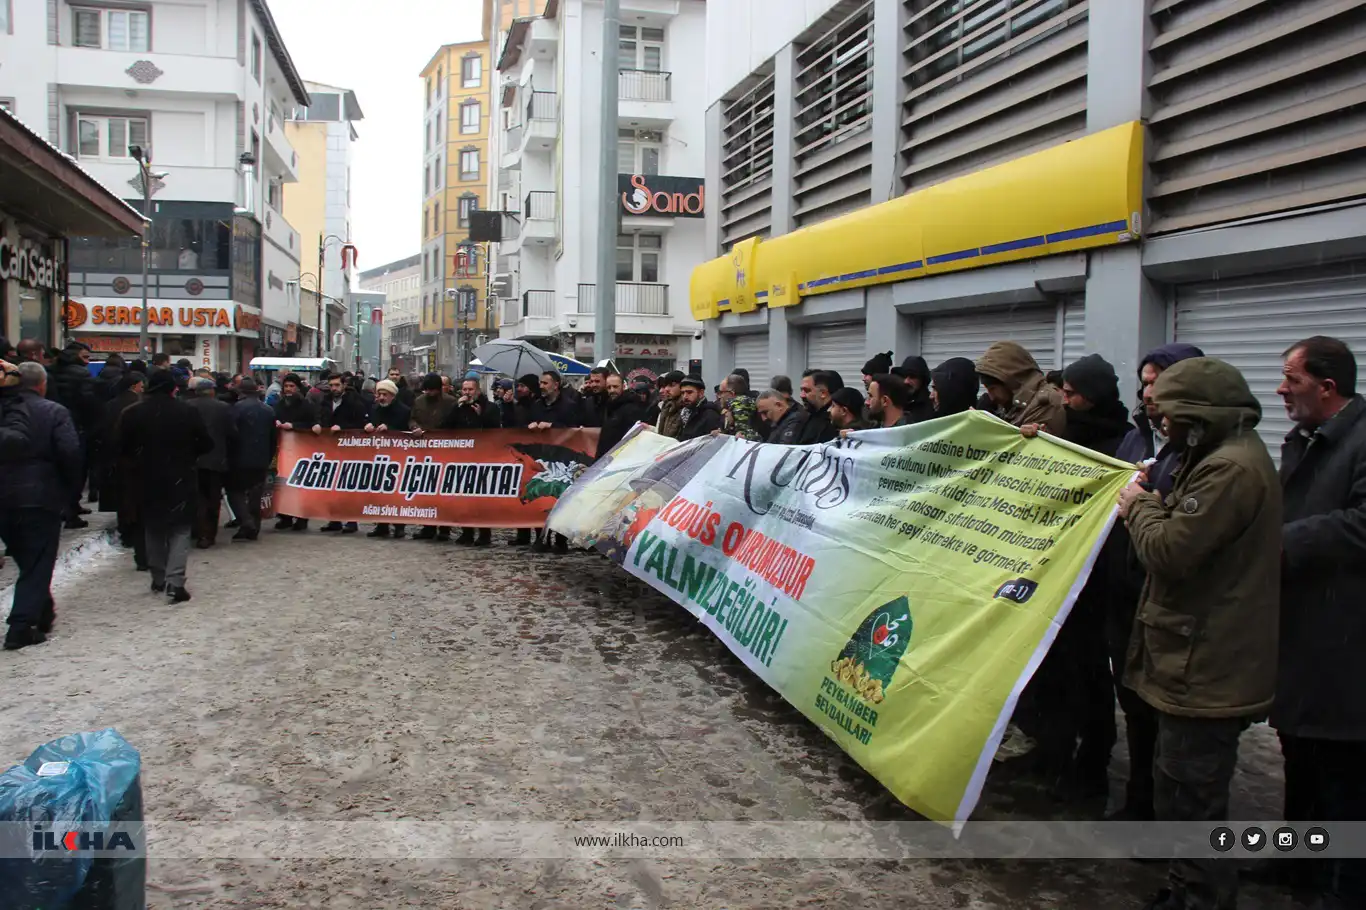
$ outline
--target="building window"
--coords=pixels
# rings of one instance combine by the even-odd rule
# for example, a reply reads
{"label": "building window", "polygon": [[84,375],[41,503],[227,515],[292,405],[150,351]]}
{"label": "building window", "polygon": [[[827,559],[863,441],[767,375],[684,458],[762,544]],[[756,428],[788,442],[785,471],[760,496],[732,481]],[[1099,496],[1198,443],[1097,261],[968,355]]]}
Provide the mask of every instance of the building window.
{"label": "building window", "polygon": [[12,0],[0,0],[0,31],[8,34],[12,34],[10,4]]}
{"label": "building window", "polygon": [[130,158],[128,147],[134,145],[146,147],[148,143],[148,122],[145,118],[113,116],[109,117],[99,117],[80,115],[77,121],[78,142],[77,153],[79,158],[125,160]]}
{"label": "building window", "polygon": [[473,194],[466,194],[459,199],[458,208],[458,223],[460,227],[469,227],[470,214],[478,209],[478,197]]}
{"label": "building window", "polygon": [[433,173],[433,177],[434,189],[438,190],[444,185],[443,172],[443,165],[441,156],[438,153]]}
{"label": "building window", "polygon": [[431,166],[429,162],[424,168],[423,196],[430,195],[431,177]]}
{"label": "building window", "polygon": [[620,27],[619,51],[619,68],[661,72],[665,36],[664,29],[643,27],[624,26]]}
{"label": "building window", "polygon": [[435,92],[435,96],[438,100],[442,97],[444,78],[444,74],[443,69],[439,68],[436,75]]}
{"label": "building window", "polygon": [[473,246],[458,249],[455,259],[456,266],[454,274],[458,278],[475,278],[478,274],[478,267],[477,254]]}
{"label": "building window", "polygon": [[[96,48],[120,51],[150,51],[149,13],[145,11],[87,8],[73,8],[74,23],[73,36],[74,45],[78,47]],[[0,0],[0,6],[6,6],[5,0]]]}
{"label": "building window", "polygon": [[480,86],[482,77],[482,58],[476,54],[464,57],[461,63],[461,79],[463,88],[476,88]]}
{"label": "building window", "polygon": [[432,139],[432,124],[430,121],[426,124],[425,133],[424,150],[429,151],[431,147]]}
{"label": "building window", "polygon": [[470,100],[463,103],[460,108],[461,118],[460,133],[465,134],[476,134],[480,131],[481,109],[480,103],[476,100]]}
{"label": "building window", "polygon": [[663,135],[660,131],[623,129],[619,130],[618,151],[618,173],[652,175],[659,175],[661,165]]}
{"label": "building window", "polygon": [[460,154],[459,164],[461,181],[473,181],[478,180],[480,167],[479,152],[477,148],[463,149]]}
{"label": "building window", "polygon": [[619,282],[659,283],[661,268],[662,235],[640,233],[618,236],[616,277]]}
{"label": "building window", "polygon": [[262,44],[259,36],[253,33],[251,44],[251,68],[252,74],[257,83],[260,84],[262,80]]}
{"label": "building window", "polygon": [[432,213],[432,225],[433,233],[437,234],[441,233],[440,228],[440,202],[437,202],[434,206]]}
{"label": "building window", "polygon": [[434,135],[436,144],[440,144],[444,142],[444,135],[442,131],[442,116],[439,110],[436,115],[435,124],[435,130]]}
{"label": "building window", "polygon": [[432,100],[432,91],[433,81],[431,77],[429,76],[426,81],[426,95],[425,106],[430,107]]}
{"label": "building window", "polygon": [[283,207],[283,181],[278,178],[273,178],[268,181],[267,188],[267,204],[278,213],[282,211]]}

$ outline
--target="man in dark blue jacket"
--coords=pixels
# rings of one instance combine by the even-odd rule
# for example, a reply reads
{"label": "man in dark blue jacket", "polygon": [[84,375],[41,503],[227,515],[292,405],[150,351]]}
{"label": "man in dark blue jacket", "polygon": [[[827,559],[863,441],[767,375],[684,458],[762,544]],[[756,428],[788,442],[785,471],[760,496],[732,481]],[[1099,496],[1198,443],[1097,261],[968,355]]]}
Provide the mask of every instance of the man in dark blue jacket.
{"label": "man in dark blue jacket", "polygon": [[227,488],[229,503],[240,524],[233,541],[255,541],[259,535],[265,479],[276,450],[277,430],[274,410],[260,400],[257,384],[250,378],[243,378],[238,388],[239,400],[230,407],[233,429],[230,445]]}
{"label": "man in dark blue jacket", "polygon": [[[1107,619],[1107,642],[1117,698],[1125,713],[1126,735],[1130,769],[1124,806],[1110,817],[1116,820],[1148,821],[1154,818],[1152,768],[1157,732],[1156,711],[1123,683],[1129,642],[1146,574],[1133,551],[1124,522],[1116,521],[1107,541],[1097,571],[1103,566],[1111,583]],[[1140,362],[1139,373],[1141,404],[1133,414],[1134,425],[1114,452],[1117,459],[1134,464],[1153,460],[1146,473],[1154,491],[1164,496],[1170,493],[1181,452],[1161,433],[1161,416],[1152,402],[1151,389],[1160,374],[1178,361],[1205,356],[1199,347],[1175,342],[1152,349]]]}
{"label": "man in dark blue jacket", "polygon": [[18,366],[21,403],[28,416],[31,444],[18,460],[6,463],[0,471],[0,537],[14,559],[19,572],[4,647],[8,651],[43,642],[56,616],[50,586],[57,555],[64,511],[69,508],[74,490],[79,490],[84,480],[82,451],[73,421],[66,408],[47,398],[47,372],[41,364],[27,362]]}

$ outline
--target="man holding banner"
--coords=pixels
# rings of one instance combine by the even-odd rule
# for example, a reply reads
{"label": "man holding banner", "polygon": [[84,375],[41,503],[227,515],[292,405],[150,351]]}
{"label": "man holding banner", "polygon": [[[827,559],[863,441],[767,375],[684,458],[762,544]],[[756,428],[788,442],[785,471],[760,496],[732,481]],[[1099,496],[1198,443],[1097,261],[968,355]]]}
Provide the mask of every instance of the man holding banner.
{"label": "man holding banner", "polygon": [[[467,378],[462,382],[460,395],[443,428],[466,431],[478,431],[498,429],[500,425],[500,415],[496,405],[485,396],[477,379]],[[487,527],[477,528],[478,536],[476,541],[475,528],[465,527],[456,542],[461,545],[486,547],[491,545],[491,529]]]}

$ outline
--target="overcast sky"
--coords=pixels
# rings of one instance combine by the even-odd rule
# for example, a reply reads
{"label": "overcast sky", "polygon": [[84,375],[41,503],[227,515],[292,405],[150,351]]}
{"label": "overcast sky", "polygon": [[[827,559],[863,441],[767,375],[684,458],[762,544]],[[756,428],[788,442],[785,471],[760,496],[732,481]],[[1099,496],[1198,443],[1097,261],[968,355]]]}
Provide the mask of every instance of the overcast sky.
{"label": "overcast sky", "polygon": [[295,65],[304,79],[353,89],[366,118],[355,126],[360,137],[353,148],[352,228],[362,271],[420,252],[423,86],[418,74],[442,44],[478,40],[481,28],[481,0],[332,0],[326,4],[313,0],[268,0]]}

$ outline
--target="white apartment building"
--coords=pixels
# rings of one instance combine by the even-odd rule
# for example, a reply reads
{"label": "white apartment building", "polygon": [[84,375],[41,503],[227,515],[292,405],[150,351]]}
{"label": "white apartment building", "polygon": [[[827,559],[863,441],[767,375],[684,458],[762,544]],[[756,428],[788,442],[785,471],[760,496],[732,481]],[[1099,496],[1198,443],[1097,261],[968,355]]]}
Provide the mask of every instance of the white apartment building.
{"label": "white apartment building", "polygon": [[419,335],[420,329],[422,288],[421,253],[361,272],[359,285],[362,290],[379,292],[385,294],[379,368],[383,370],[395,365],[406,374],[417,368],[417,358],[413,350],[420,346]]}
{"label": "white apartment building", "polygon": [[[627,374],[657,376],[700,356],[699,326],[689,311],[689,278],[694,267],[710,256],[705,247],[705,54],[706,4],[700,0],[621,0],[618,142],[615,149],[601,149],[599,104],[603,31],[602,4],[583,0],[550,0],[542,17],[515,20],[502,40],[497,63],[499,84],[495,88],[499,122],[491,131],[497,170],[490,187],[493,205],[504,212],[491,285],[501,302],[500,336],[533,339],[537,344],[586,361],[593,357],[600,205],[610,205],[621,214],[616,253],[616,363]],[[599,191],[599,163],[605,154],[618,158],[618,182],[606,195]]]}
{"label": "white apartment building", "polygon": [[[351,241],[353,157],[358,134],[356,126],[364,117],[354,90],[309,81],[304,84],[311,98],[309,106],[292,110],[284,132],[299,157],[298,184],[290,190],[284,212],[299,232],[303,250],[298,282],[291,287],[302,299],[302,291],[320,288],[325,305],[319,313],[318,298],[313,299],[314,310],[303,309],[299,314],[301,326],[298,349],[304,356],[314,356],[319,350],[339,363],[351,363],[354,358],[354,334],[359,308],[352,295],[356,263]],[[313,334],[321,320],[323,335],[321,342]]]}
{"label": "white apartment building", "polygon": [[[299,274],[300,238],[281,213],[286,185],[298,179],[298,158],[283,133],[284,113],[310,100],[264,0],[193,0],[189,2],[81,3],[64,0],[5,0],[6,22],[0,29],[0,98],[17,116],[79,162],[94,177],[142,209],[140,170],[129,147],[151,152],[151,259],[147,293],[154,348],[214,369],[237,371],[264,347],[262,319],[283,323],[297,319],[297,303],[278,276]],[[134,241],[72,240],[69,261],[70,297],[80,305],[68,332],[99,350],[118,350],[140,329],[142,252]]]}

